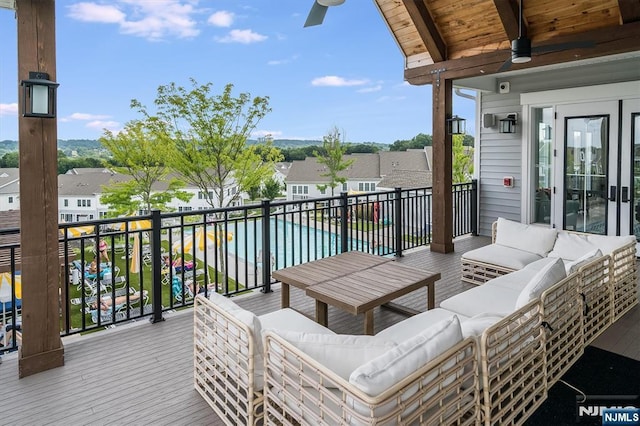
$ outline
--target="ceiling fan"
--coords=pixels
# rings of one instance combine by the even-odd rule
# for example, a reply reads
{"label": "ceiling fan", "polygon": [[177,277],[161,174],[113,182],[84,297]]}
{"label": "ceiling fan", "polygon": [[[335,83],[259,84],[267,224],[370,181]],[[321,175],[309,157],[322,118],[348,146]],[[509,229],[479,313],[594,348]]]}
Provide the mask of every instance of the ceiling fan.
{"label": "ceiling fan", "polygon": [[519,0],[519,29],[518,38],[511,41],[511,57],[505,61],[498,71],[499,72],[505,71],[509,69],[513,63],[525,63],[531,61],[532,53],[537,53],[552,52],[580,48],[587,48],[594,47],[595,43],[591,41],[577,41],[562,43],[533,47],[531,41],[525,33],[523,14],[523,6],[524,0]]}
{"label": "ceiling fan", "polygon": [[303,27],[313,26],[322,24],[327,11],[328,7],[333,6],[337,6],[343,4],[345,0],[314,0],[314,3]]}

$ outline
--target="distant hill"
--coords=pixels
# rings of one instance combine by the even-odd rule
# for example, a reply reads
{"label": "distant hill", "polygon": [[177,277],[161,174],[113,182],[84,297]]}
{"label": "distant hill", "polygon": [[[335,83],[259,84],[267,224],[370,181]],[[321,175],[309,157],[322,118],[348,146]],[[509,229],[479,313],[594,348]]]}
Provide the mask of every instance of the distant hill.
{"label": "distant hill", "polygon": [[[74,150],[79,156],[88,155],[92,155],[103,151],[103,147],[98,140],[73,139],[67,140],[58,139],[58,149],[63,151],[69,156]],[[279,148],[297,148],[309,146],[321,145],[323,141],[315,140],[302,140],[280,139],[275,139],[272,144]],[[0,156],[10,152],[14,152],[18,150],[18,141],[4,140],[0,142]],[[369,144],[378,146],[382,149],[388,149],[388,145],[384,144],[372,142]],[[250,139],[246,142],[250,145],[258,143],[258,140]]]}

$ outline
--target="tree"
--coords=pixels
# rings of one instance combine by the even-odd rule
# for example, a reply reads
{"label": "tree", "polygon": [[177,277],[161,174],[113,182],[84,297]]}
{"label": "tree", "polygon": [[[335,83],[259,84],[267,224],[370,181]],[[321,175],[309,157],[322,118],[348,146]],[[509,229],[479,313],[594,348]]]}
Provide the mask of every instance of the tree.
{"label": "tree", "polygon": [[[116,216],[133,213],[142,209],[149,212],[153,209],[168,210],[167,205],[174,197],[188,203],[193,194],[181,190],[185,184],[178,179],[169,177],[170,171],[165,164],[168,153],[167,147],[150,132],[145,122],[135,120],[127,123],[124,130],[116,134],[106,130],[100,142],[111,154],[115,163],[123,165],[113,169],[117,172],[126,175],[131,176],[131,180],[115,183],[104,188],[101,202],[107,204]],[[163,191],[154,190],[153,186],[158,182],[167,182],[167,189]]]}
{"label": "tree", "polygon": [[0,160],[0,168],[18,168],[19,166],[19,155],[17,151],[15,152],[11,152],[4,154],[2,158]]}
{"label": "tree", "polygon": [[345,160],[344,155],[347,147],[341,144],[340,133],[336,126],[323,137],[323,143],[322,147],[324,153],[318,150],[313,153],[317,158],[317,162],[326,166],[327,172],[320,175],[329,178],[328,184],[320,185],[316,185],[320,191],[324,191],[327,187],[331,187],[331,195],[333,196],[335,187],[346,182],[346,177],[340,176],[340,172],[344,171],[352,164],[354,160]]}
{"label": "tree", "polygon": [[[192,88],[188,89],[172,83],[158,88],[155,103],[157,110],[156,115],[151,115],[145,106],[136,100],[132,100],[132,106],[137,108],[155,126],[154,133],[166,143],[170,151],[167,157],[168,165],[186,181],[198,187],[203,194],[213,193],[213,197],[206,195],[206,201],[212,208],[227,207],[240,200],[241,194],[252,188],[260,187],[265,180],[274,173],[273,163],[281,159],[280,151],[273,147],[271,139],[267,137],[262,145],[247,145],[246,141],[251,133],[270,110],[268,97],[252,97],[249,93],[232,94],[234,85],[228,83],[219,94],[212,94],[212,83],[199,85],[194,79],[190,79]],[[220,253],[223,260],[224,245],[220,244]],[[221,215],[217,214],[214,219],[221,219]]]}
{"label": "tree", "polygon": [[464,140],[463,135],[453,135],[452,138],[453,143],[452,148],[453,157],[452,168],[452,179],[454,184],[459,183],[470,182],[473,172],[473,148],[471,148],[464,146]]}
{"label": "tree", "polygon": [[262,192],[262,197],[267,199],[272,200],[280,196],[283,189],[283,187],[274,177],[270,177],[264,181]]}

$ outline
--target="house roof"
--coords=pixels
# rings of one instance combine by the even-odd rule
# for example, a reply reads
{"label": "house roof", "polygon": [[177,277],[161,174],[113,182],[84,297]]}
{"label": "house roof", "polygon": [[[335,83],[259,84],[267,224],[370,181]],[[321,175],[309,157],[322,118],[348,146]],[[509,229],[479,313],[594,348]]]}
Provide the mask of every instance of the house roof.
{"label": "house roof", "polygon": [[377,185],[378,188],[386,188],[391,189],[396,188],[411,189],[415,188],[428,187],[432,186],[432,171],[406,170],[396,169],[382,179]]}
{"label": "house roof", "polygon": [[0,168],[0,190],[5,187],[19,180],[19,168]]}
{"label": "house roof", "polygon": [[58,175],[58,196],[91,196],[103,192],[102,186],[114,183],[127,181],[132,178],[129,176],[113,173],[93,172],[83,172],[76,174],[64,174]]}
{"label": "house roof", "polygon": [[[504,72],[503,65],[511,54],[511,41],[519,37],[519,2],[515,0],[426,0],[417,1],[374,0],[405,58],[405,77],[411,84],[430,84],[438,77],[457,79]],[[531,62],[512,65],[508,70],[519,70],[639,51],[638,35],[640,31],[640,2],[633,0],[521,0],[523,8],[523,34],[530,38],[534,49],[547,49],[539,54],[534,51]]]}
{"label": "house roof", "polygon": [[113,173],[113,171],[107,168],[74,168],[67,171],[66,174],[71,174],[78,175],[82,174],[99,173],[104,173],[109,174]]}
{"label": "house roof", "polygon": [[[345,161],[354,160],[348,169],[338,174],[350,180],[377,180],[386,175],[390,174],[395,170],[430,171],[429,162],[425,151],[420,149],[413,149],[405,151],[383,151],[376,153],[360,153],[343,156]],[[287,183],[315,183],[328,182],[329,178],[321,175],[328,173],[326,167],[318,162],[316,157],[308,157],[304,160],[293,162],[286,180]]]}

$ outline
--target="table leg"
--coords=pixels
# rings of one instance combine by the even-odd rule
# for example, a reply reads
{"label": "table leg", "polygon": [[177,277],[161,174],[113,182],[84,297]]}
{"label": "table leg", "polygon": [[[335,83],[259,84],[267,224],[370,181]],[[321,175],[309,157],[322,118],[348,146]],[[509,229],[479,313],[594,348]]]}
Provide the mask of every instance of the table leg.
{"label": "table leg", "polygon": [[328,305],[325,303],[316,300],[316,322],[325,327],[328,327]]}
{"label": "table leg", "polygon": [[290,306],[290,287],[287,283],[281,282],[281,307],[282,309],[287,308]]}
{"label": "table leg", "polygon": [[369,310],[364,313],[365,318],[364,319],[364,334],[367,335],[373,335],[374,333],[374,322],[373,324],[374,317],[374,313],[373,309]]}
{"label": "table leg", "polygon": [[427,284],[428,292],[428,304],[427,308],[430,309],[434,309],[435,307],[435,282],[431,282]]}

